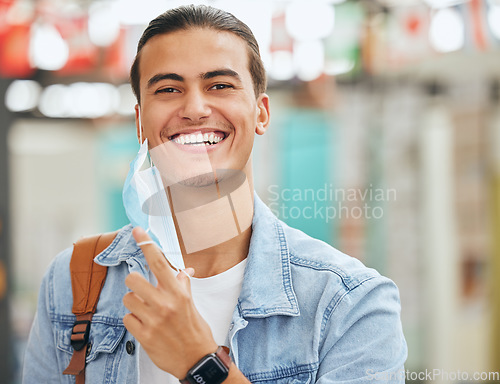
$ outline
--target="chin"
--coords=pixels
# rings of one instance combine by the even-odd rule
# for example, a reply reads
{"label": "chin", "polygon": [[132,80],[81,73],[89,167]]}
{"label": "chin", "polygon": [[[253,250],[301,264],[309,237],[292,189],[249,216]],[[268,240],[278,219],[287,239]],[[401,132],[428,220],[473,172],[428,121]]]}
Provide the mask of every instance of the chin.
{"label": "chin", "polygon": [[179,182],[179,184],[180,184],[187,187],[198,187],[196,188],[209,186],[214,184],[218,181],[213,173],[208,173],[187,178]]}

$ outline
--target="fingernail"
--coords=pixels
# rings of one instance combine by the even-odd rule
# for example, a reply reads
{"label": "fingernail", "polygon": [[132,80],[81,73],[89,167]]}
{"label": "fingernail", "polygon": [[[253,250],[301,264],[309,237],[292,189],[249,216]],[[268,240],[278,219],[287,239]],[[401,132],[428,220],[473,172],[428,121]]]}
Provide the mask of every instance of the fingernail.
{"label": "fingernail", "polygon": [[145,233],[144,229],[141,227],[135,227],[134,230],[137,235],[144,235]]}
{"label": "fingernail", "polygon": [[184,273],[190,277],[193,277],[195,272],[196,271],[192,268],[187,268],[181,271],[185,272]]}

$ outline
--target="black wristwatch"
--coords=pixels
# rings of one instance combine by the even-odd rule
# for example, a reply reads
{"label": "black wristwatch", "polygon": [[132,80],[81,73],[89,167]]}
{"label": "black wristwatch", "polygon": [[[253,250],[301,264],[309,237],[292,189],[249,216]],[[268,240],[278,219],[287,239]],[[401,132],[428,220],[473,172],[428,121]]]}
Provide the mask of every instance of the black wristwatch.
{"label": "black wristwatch", "polygon": [[220,384],[227,378],[231,362],[231,359],[229,355],[229,348],[223,346],[219,346],[216,352],[205,356],[192,367],[188,372],[185,378],[180,380],[180,384]]}

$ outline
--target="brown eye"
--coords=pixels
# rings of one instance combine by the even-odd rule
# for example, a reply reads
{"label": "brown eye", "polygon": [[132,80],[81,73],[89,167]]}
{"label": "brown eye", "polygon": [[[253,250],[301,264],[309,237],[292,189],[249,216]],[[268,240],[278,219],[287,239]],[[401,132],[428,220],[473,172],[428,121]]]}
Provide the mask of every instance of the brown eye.
{"label": "brown eye", "polygon": [[210,89],[220,90],[224,89],[233,88],[233,86],[228,84],[217,84],[213,85]]}
{"label": "brown eye", "polygon": [[155,90],[155,94],[164,93],[173,93],[180,92],[177,89],[170,87],[166,88],[163,88],[156,91]]}

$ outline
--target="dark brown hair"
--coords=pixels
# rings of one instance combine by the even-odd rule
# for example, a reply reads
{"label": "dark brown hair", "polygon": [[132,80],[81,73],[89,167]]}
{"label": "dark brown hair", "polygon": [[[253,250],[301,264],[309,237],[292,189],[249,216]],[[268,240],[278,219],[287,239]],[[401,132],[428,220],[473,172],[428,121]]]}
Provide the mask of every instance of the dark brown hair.
{"label": "dark brown hair", "polygon": [[234,33],[245,41],[248,49],[249,69],[252,79],[255,95],[257,97],[266,90],[266,77],[265,70],[260,55],[258,44],[252,32],[248,26],[230,13],[209,6],[201,5],[191,5],[170,9],[151,21],[143,33],[139,41],[137,49],[137,53],[131,68],[130,75],[130,80],[133,91],[139,104],[140,102],[140,61],[141,51],[149,39],[157,35],[170,33],[182,30],[187,30],[191,28],[205,28]]}

